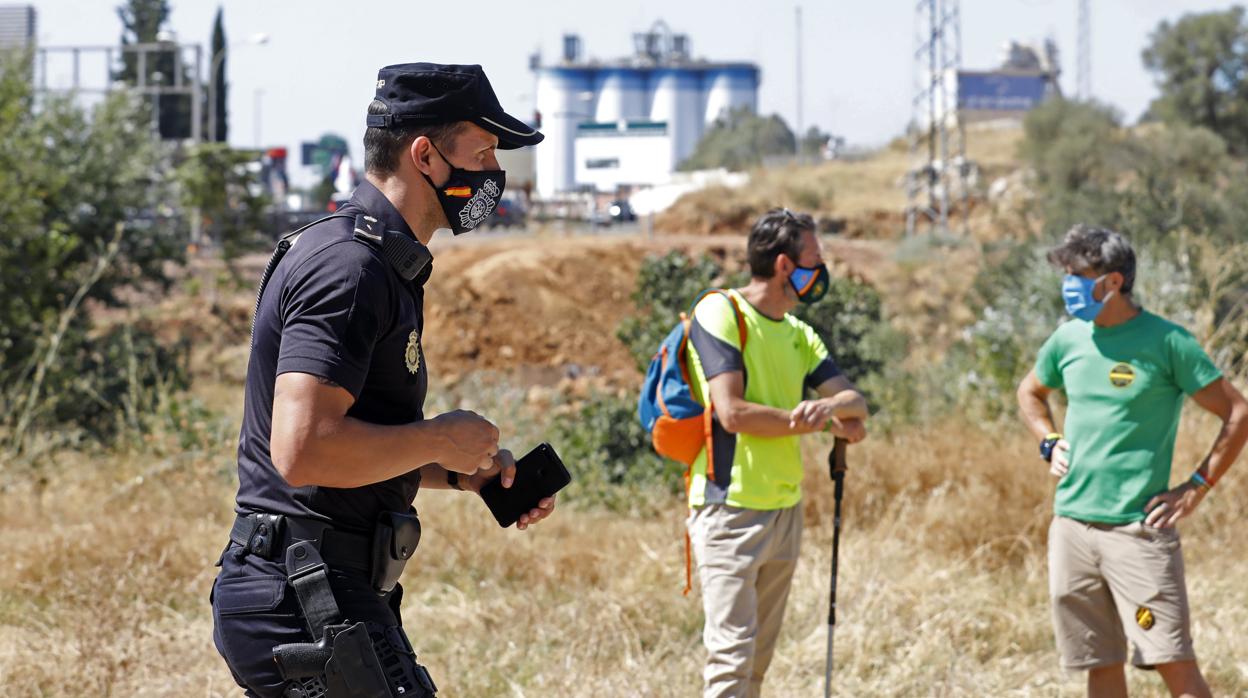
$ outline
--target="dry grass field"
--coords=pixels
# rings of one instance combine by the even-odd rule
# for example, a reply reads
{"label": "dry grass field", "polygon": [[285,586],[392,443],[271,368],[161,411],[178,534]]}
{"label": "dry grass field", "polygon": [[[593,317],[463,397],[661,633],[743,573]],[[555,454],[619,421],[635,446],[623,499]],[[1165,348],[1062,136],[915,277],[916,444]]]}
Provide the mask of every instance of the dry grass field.
{"label": "dry grass field", "polygon": [[[209,409],[110,452],[54,451],[31,467],[0,463],[0,696],[240,696],[212,643],[208,594],[231,519],[236,478],[234,461],[251,304],[250,293],[209,290],[152,304],[167,331],[194,341],[195,397]],[[1021,425],[977,424],[953,413],[932,424],[879,431],[851,451],[842,540],[834,695],[842,696],[1079,696],[1083,677],[1059,671],[1050,628],[1045,543],[1053,483]],[[683,598],[683,502],[664,493],[628,515],[565,501],[552,519],[527,532],[500,530],[472,495],[435,491],[416,498],[425,531],[420,550],[404,576],[404,626],[446,697],[697,696],[703,655],[699,592]],[[539,235],[452,243],[438,249],[426,334],[435,405],[477,408],[498,422],[513,449],[525,449],[544,434],[551,396],[595,386],[631,390],[637,376],[627,352],[614,336],[643,255],[675,248],[727,257],[740,253],[743,237],[573,238]],[[905,150],[889,149],[862,163],[835,162],[776,174],[754,199],[702,197],[706,206],[793,205],[848,219],[848,236],[828,240],[837,272],[861,275],[880,290],[894,324],[919,341],[911,359],[934,362],[973,316],[962,302],[980,254],[969,245],[942,250],[920,266],[901,259],[896,234]],[[1248,537],[1242,531],[1248,467],[1240,463],[1182,529],[1199,657],[1217,696],[1248,696]],[[824,460],[829,444],[810,439],[805,446],[804,547],[777,655],[765,685],[765,694],[784,698],[822,695],[833,498]],[[1187,474],[1216,434],[1216,423],[1189,405],[1176,451],[1176,480]],[[1017,132],[977,136],[971,156],[993,177],[1013,163]],[[1164,695],[1157,675],[1129,671],[1134,696]],[[592,270],[577,304],[568,302],[567,279]],[[533,334],[543,328],[562,345],[531,345]],[[721,222],[741,212],[715,210]]]}
{"label": "dry grass field", "polygon": [[[893,696],[1074,696],[1082,685],[1056,668],[1046,597],[1044,535],[1052,483],[1020,431],[988,432],[951,420],[948,424],[865,442],[852,450],[845,505],[835,694]],[[0,685],[5,696],[213,696],[238,694],[211,643],[207,595],[228,526],[233,489],[232,444],[224,440],[216,451],[192,458],[135,454],[101,459],[65,453],[44,478],[10,484],[0,496]],[[675,500],[655,502],[660,516],[632,517],[565,506],[552,520],[526,533],[499,529],[468,495],[429,491],[416,499],[426,529],[421,551],[405,575],[405,626],[446,696],[695,696],[701,659],[699,598],[681,596],[681,504]],[[1183,524],[1197,645],[1217,696],[1248,695],[1248,542],[1239,530],[1246,475],[1235,471],[1191,521]],[[812,696],[821,692],[831,530],[831,490],[822,461],[826,445],[809,442],[804,549],[778,654],[766,684],[770,696]],[[1175,462],[1191,464],[1216,425],[1188,414]],[[1135,695],[1158,695],[1162,685],[1153,673],[1131,671]]]}
{"label": "dry grass field", "polygon": [[[755,176],[747,186],[739,188],[712,187],[687,195],[656,217],[655,226],[659,231],[706,234],[743,234],[757,215],[772,207],[783,206],[812,213],[818,219],[843,220],[845,235],[856,238],[887,238],[899,236],[904,229],[906,200],[905,176],[915,163],[906,143],[899,140],[863,158],[835,160],[809,165],[773,168]],[[985,187],[995,178],[1017,169],[1017,149],[1022,135],[1020,130],[979,126],[968,138],[967,157],[979,166],[979,178]],[[988,211],[976,208],[969,225],[977,237],[995,238]]]}

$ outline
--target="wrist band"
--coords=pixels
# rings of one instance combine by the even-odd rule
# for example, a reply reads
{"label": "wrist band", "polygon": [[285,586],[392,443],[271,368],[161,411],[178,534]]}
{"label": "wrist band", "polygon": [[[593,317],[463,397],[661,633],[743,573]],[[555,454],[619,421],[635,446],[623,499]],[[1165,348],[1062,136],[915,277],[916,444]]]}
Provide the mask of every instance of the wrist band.
{"label": "wrist band", "polygon": [[459,473],[454,471],[446,470],[447,477],[446,478],[447,483],[451,488],[462,491],[463,489],[459,482]]}
{"label": "wrist band", "polygon": [[1051,462],[1053,450],[1057,442],[1063,438],[1063,435],[1059,433],[1050,433],[1040,444],[1040,454],[1043,460],[1047,462]]}
{"label": "wrist band", "polygon": [[1204,492],[1208,492],[1212,488],[1212,484],[1203,477],[1198,470],[1192,474],[1191,479],[1196,485],[1200,489]]}

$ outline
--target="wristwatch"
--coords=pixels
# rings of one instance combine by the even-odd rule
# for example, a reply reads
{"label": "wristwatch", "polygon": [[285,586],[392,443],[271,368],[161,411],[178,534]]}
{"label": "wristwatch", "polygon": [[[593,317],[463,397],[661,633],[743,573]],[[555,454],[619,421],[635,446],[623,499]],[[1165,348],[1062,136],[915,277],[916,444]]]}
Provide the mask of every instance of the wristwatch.
{"label": "wristwatch", "polygon": [[1051,462],[1053,451],[1057,442],[1063,438],[1063,435],[1059,433],[1051,433],[1039,444],[1039,449],[1042,459],[1047,462]]}

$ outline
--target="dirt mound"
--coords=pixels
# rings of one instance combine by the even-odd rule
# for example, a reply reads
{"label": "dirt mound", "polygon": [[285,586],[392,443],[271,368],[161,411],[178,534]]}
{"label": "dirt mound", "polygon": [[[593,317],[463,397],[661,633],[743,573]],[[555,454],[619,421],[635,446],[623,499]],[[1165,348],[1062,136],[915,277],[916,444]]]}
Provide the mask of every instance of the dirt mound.
{"label": "dirt mound", "polygon": [[[635,383],[639,377],[633,360],[614,333],[622,320],[635,312],[631,297],[643,258],[677,249],[693,255],[708,253],[734,269],[744,264],[744,237],[674,237],[664,236],[653,239],[641,237],[528,237],[478,241],[468,244],[435,245],[434,275],[428,289],[424,346],[433,370],[451,382],[472,371],[486,369],[549,369],[538,373],[549,376],[599,375],[614,385]],[[851,274],[876,284],[892,265],[888,248],[875,242],[825,238],[825,252],[838,274]]]}
{"label": "dirt mound", "polygon": [[626,350],[616,338],[613,330],[633,309],[631,295],[644,250],[632,242],[586,238],[518,238],[442,247],[435,245],[434,277],[428,288],[424,347],[433,371],[452,381],[474,370],[532,366],[554,368],[573,375],[588,371],[619,379],[636,377],[636,369]]}
{"label": "dirt mound", "polygon": [[[423,345],[431,370],[440,382],[455,383],[477,371],[502,371],[522,378],[525,384],[552,387],[567,381],[619,388],[634,387],[640,378],[635,362],[614,333],[622,320],[636,312],[632,297],[642,260],[677,249],[693,256],[708,254],[730,270],[745,267],[744,236],[538,235],[437,240],[431,245],[435,256],[433,277],[427,288]],[[192,367],[197,375],[240,384],[245,374],[255,286],[268,255],[255,254],[241,261],[240,270],[247,281],[239,285],[216,283],[223,268],[217,261],[198,260],[173,295],[152,297],[145,314],[156,320],[165,340],[188,339],[192,346]],[[824,237],[824,253],[836,275],[851,275],[878,286],[895,278],[891,242]]]}

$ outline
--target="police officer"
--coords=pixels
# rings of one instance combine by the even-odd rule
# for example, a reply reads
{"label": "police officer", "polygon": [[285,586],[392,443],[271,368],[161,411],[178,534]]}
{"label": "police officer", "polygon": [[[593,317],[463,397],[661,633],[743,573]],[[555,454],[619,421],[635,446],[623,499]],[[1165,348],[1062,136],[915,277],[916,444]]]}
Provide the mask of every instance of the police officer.
{"label": "police officer", "polygon": [[[536,145],[544,135],[504,112],[480,66],[415,63],[380,69],[365,132],[366,179],[337,213],[281,241],[260,282],[238,455],[237,514],[213,589],[214,641],[237,681],[251,696],[430,696],[437,691],[400,626],[398,574],[419,543],[419,523],[411,506],[419,486],[477,491],[496,475],[509,487],[516,467],[511,453],[498,447],[498,428],[482,416],[462,409],[425,419],[427,372],[422,349],[424,285],[433,267],[427,245],[436,230],[449,227],[456,235],[478,226],[496,207],[506,181],[494,151]],[[552,513],[553,496],[520,519],[521,530]]]}

